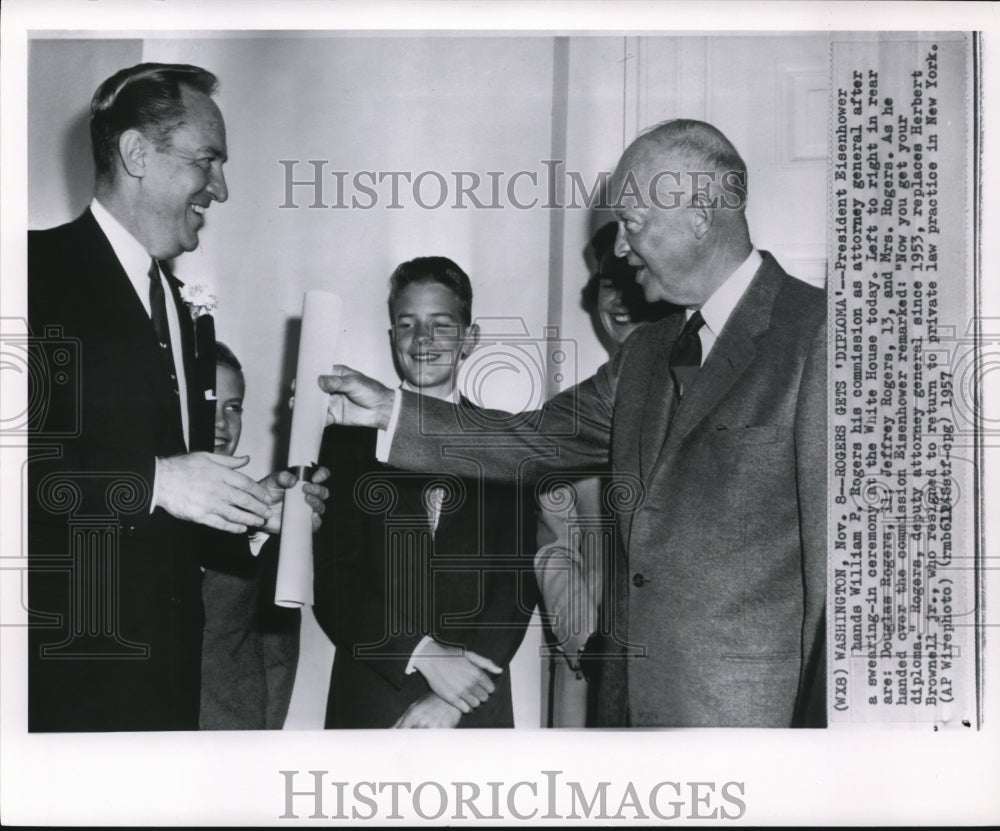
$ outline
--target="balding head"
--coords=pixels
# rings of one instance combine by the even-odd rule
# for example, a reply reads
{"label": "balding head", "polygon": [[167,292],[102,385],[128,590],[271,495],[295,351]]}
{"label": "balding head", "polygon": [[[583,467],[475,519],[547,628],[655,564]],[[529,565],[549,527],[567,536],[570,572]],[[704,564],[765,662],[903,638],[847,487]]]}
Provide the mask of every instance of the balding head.
{"label": "balding head", "polygon": [[638,278],[650,300],[663,299],[697,309],[749,254],[751,247],[744,212],[746,200],[746,166],[736,149],[720,131],[705,122],[680,119],[661,124],[638,137],[625,151],[612,178],[610,196],[620,222],[616,252],[641,269]]}

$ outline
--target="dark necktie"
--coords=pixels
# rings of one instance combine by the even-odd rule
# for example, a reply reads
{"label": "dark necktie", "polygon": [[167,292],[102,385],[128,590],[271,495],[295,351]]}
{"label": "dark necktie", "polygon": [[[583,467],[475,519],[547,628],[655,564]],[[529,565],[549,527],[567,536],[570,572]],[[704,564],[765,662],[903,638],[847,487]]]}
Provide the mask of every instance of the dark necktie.
{"label": "dark necktie", "polygon": [[166,300],[159,269],[156,260],[152,259],[148,275],[150,279],[150,309],[152,322],[159,344],[163,368],[170,380],[172,389],[179,408],[179,391],[177,375],[172,353],[171,342],[166,309]]}
{"label": "dark necktie", "polygon": [[701,365],[702,351],[699,331],[705,322],[700,311],[696,311],[686,322],[672,348],[669,359],[669,364],[671,376],[674,382],[674,391],[677,402],[681,399],[696,377]]}

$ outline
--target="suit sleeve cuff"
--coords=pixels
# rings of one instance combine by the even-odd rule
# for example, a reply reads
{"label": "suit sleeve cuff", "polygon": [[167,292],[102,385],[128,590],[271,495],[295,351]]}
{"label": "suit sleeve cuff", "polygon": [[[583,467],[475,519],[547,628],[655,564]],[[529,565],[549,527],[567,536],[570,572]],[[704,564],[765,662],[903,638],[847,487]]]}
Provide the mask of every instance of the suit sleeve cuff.
{"label": "suit sleeve cuff", "polygon": [[385,430],[380,429],[377,431],[376,452],[376,457],[377,461],[384,463],[388,461],[392,444],[398,423],[402,397],[401,390],[397,388],[394,394],[393,408],[391,413],[389,422]]}
{"label": "suit sleeve cuff", "polygon": [[262,548],[269,538],[270,534],[260,531],[253,531],[248,535],[250,552],[253,557],[258,557]]}
{"label": "suit sleeve cuff", "polygon": [[414,662],[433,639],[430,635],[425,635],[413,650],[405,671],[405,675],[410,675],[417,671]]}
{"label": "suit sleeve cuff", "polygon": [[152,514],[157,506],[158,502],[158,489],[160,462],[159,456],[154,459],[154,470],[152,491],[149,509],[149,514]]}

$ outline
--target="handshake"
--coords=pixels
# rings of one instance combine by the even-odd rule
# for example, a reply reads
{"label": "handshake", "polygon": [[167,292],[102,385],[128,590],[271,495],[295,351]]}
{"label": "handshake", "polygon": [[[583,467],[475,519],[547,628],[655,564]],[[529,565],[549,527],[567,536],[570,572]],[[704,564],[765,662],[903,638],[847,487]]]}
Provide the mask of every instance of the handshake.
{"label": "handshake", "polygon": [[[280,532],[281,508],[285,491],[297,483],[297,476],[289,471],[276,471],[258,482],[238,471],[250,461],[248,456],[237,457],[201,451],[178,456],[157,458],[153,508],[160,507],[175,517],[233,533],[243,533],[250,529],[257,529],[275,534]],[[320,466],[303,488],[306,501],[313,510],[313,531],[318,529],[329,493],[322,484],[329,476],[329,470]]]}

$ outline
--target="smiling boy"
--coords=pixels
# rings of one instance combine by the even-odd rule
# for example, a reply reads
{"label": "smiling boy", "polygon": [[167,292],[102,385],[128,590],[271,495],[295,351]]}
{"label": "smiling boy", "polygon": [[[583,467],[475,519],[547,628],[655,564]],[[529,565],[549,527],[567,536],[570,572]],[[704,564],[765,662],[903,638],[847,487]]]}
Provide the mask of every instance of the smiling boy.
{"label": "smiling boy", "polygon": [[[524,526],[513,488],[447,476],[412,475],[375,462],[375,430],[331,426],[325,434],[319,461],[335,472],[329,506],[331,518],[316,542],[315,616],[336,647],[326,718],[327,728],[513,726],[510,680],[507,665],[522,640],[533,605],[532,561],[523,540]],[[457,368],[476,346],[480,332],[471,317],[472,289],[468,277],[453,261],[443,257],[423,257],[401,264],[390,279],[389,311],[394,362],[405,389],[472,407],[456,390]]]}

